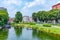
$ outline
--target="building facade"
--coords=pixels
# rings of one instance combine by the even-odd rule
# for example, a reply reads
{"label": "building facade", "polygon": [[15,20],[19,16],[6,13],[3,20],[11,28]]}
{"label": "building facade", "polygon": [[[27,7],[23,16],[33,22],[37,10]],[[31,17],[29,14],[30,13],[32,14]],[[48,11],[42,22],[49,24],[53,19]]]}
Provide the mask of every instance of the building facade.
{"label": "building facade", "polygon": [[33,22],[33,21],[32,17],[27,16],[23,16],[23,21],[26,22]]}
{"label": "building facade", "polygon": [[57,4],[52,6],[52,9],[60,9],[60,3]]}
{"label": "building facade", "polygon": [[34,22],[33,18],[31,17],[29,17],[30,22]]}
{"label": "building facade", "polygon": [[12,23],[14,20],[14,18],[9,18],[9,22]]}
{"label": "building facade", "polygon": [[29,22],[29,16],[23,16],[23,21],[25,22]]}

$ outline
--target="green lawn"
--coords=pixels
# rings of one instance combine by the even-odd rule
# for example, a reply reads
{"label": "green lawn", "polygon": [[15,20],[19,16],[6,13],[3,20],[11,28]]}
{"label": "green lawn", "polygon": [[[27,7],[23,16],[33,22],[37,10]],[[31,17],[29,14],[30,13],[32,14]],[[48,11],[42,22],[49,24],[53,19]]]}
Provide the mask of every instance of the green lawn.
{"label": "green lawn", "polygon": [[32,25],[28,24],[15,24],[15,26],[20,27],[22,26],[23,27],[31,28],[36,29],[40,31],[47,32],[48,33],[59,34],[60,34],[60,26],[54,25],[51,26],[53,27],[45,27],[41,24]]}
{"label": "green lawn", "polygon": [[49,33],[60,34],[60,27],[39,27],[39,30],[43,31],[44,33],[44,31]]}

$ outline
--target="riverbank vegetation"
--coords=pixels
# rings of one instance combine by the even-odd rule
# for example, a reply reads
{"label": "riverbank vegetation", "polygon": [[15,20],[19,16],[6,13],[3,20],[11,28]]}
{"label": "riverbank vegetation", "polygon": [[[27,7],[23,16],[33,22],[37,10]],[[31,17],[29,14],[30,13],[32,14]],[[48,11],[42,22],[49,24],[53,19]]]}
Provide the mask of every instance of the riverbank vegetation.
{"label": "riverbank vegetation", "polygon": [[60,10],[57,9],[53,9],[49,11],[42,11],[34,12],[32,15],[33,20],[36,22],[39,20],[41,23],[41,21],[45,23],[46,23],[50,22],[56,24],[54,23],[58,23],[58,21],[60,18]]}
{"label": "riverbank vegetation", "polygon": [[23,16],[22,18],[22,13],[18,11],[19,12],[16,12],[14,21],[15,23],[19,23],[22,22]]}
{"label": "riverbank vegetation", "polygon": [[9,17],[9,13],[8,15],[7,9],[3,9],[5,10],[0,10],[0,26],[3,26],[8,23]]}
{"label": "riverbank vegetation", "polygon": [[[32,15],[32,19],[35,21],[31,22],[23,22],[22,19],[23,19],[22,14],[23,13],[19,12],[16,13],[14,23],[13,21],[12,26],[19,28],[24,28],[25,26],[25,28],[34,30],[39,32],[40,31],[48,33],[55,34],[60,36],[60,32],[59,34],[60,30],[60,24],[55,24],[60,22],[58,21],[60,18],[60,10],[56,9],[54,10],[46,11],[42,11],[34,12]],[[39,20],[39,24],[38,22]],[[41,23],[42,22],[44,23]]]}
{"label": "riverbank vegetation", "polygon": [[14,27],[21,28],[25,28],[37,31],[39,32],[40,31],[45,32],[49,34],[52,34],[60,36],[60,26],[47,23],[41,24],[37,24],[30,22],[34,25],[32,25],[29,23],[27,24],[23,23],[15,24]]}

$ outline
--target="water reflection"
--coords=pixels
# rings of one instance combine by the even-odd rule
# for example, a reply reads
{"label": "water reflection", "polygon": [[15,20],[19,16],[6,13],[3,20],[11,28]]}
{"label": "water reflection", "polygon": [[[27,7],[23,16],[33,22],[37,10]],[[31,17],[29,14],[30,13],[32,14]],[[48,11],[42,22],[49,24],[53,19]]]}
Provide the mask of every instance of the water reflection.
{"label": "water reflection", "polygon": [[7,40],[8,34],[8,30],[2,29],[4,30],[0,30],[0,40]]}
{"label": "water reflection", "polygon": [[11,27],[11,29],[7,30],[0,30],[0,40],[60,40],[60,37],[59,37],[55,35],[45,33],[36,31],[37,30],[28,30],[25,28],[17,28]]}
{"label": "water reflection", "polygon": [[15,32],[17,37],[21,37],[19,36],[22,35],[22,28],[14,28]]}
{"label": "water reflection", "polygon": [[23,28],[21,38],[20,36],[20,40],[32,40],[32,30],[28,30],[25,28]]}
{"label": "water reflection", "polygon": [[8,36],[7,40],[17,40],[16,34],[13,26],[10,30],[9,28]]}
{"label": "water reflection", "polygon": [[39,39],[38,39],[38,35],[37,37],[38,33],[36,30],[32,30],[32,32],[33,40],[41,40]]}
{"label": "water reflection", "polygon": [[22,35],[22,28],[17,28],[11,27],[11,29],[9,29],[8,37],[7,40],[20,40],[20,36]]}
{"label": "water reflection", "polygon": [[38,39],[39,40],[60,40],[60,37],[59,37],[55,35],[45,33],[41,32],[38,32],[33,30],[33,32],[32,33],[34,38],[37,37]]}

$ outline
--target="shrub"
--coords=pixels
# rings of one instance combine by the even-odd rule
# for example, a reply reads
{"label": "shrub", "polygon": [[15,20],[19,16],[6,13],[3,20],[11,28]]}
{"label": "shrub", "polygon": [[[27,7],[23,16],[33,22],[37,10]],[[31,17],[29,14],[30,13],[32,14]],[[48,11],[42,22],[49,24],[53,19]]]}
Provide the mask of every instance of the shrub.
{"label": "shrub", "polygon": [[43,24],[44,27],[51,27],[51,24]]}
{"label": "shrub", "polygon": [[29,24],[29,22],[21,22],[21,24]]}
{"label": "shrub", "polygon": [[12,25],[13,27],[15,23],[14,22],[10,24]]}
{"label": "shrub", "polygon": [[32,28],[33,30],[37,30],[39,28],[37,26],[33,25]]}
{"label": "shrub", "polygon": [[36,25],[36,23],[35,22],[31,22],[28,24],[32,25]]}

